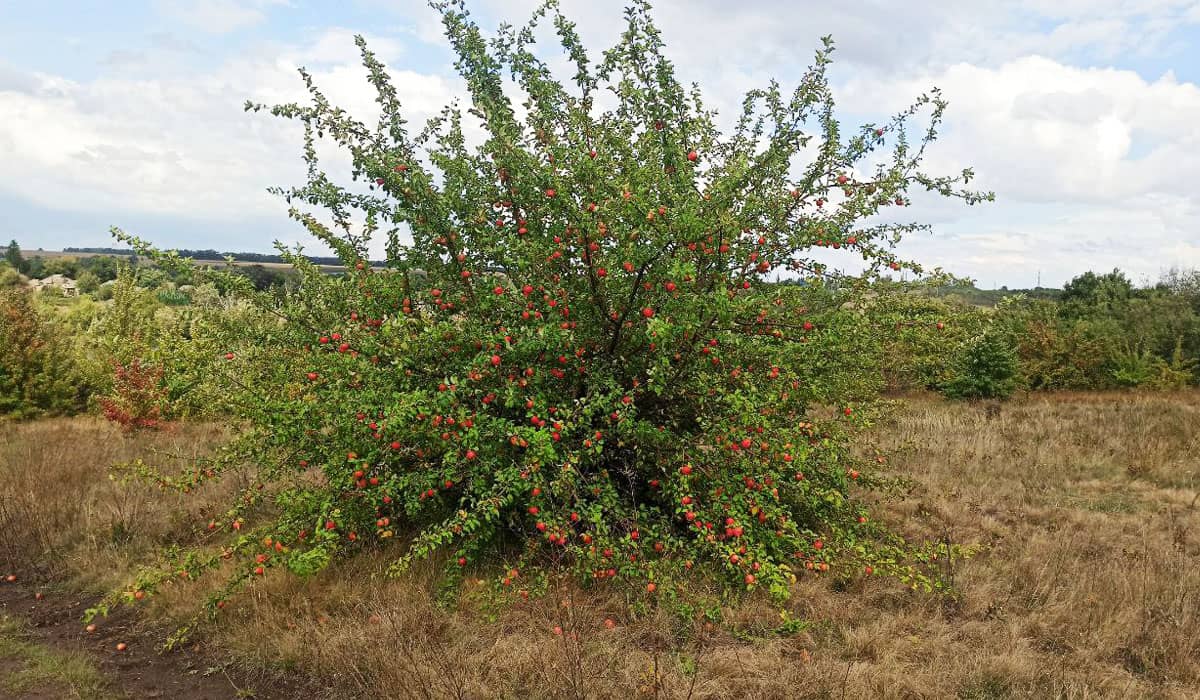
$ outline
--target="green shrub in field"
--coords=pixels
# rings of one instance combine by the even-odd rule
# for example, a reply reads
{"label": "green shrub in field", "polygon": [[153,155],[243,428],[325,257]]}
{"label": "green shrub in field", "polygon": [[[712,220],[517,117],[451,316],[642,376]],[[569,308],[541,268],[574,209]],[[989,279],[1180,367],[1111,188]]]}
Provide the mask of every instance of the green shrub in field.
{"label": "green shrub in field", "polygon": [[950,398],[969,399],[992,398],[1008,398],[1018,387],[1018,357],[1014,339],[1002,328],[993,326],[965,342],[959,349],[951,364],[951,377],[942,387],[943,393]]}
{"label": "green shrub in field", "polygon": [[889,390],[938,389],[952,378],[953,367],[947,360],[948,348],[956,347],[980,332],[987,322],[988,313],[983,309],[938,296],[946,288],[943,280],[927,284],[902,284],[881,282],[872,286],[872,295],[865,306],[866,312],[878,329],[876,336],[880,341],[880,357],[885,385]]}
{"label": "green shrub in field", "polygon": [[0,289],[0,419],[76,413],[85,407],[90,388],[78,373],[64,340],[37,310],[31,293],[21,288]]}
{"label": "green shrub in field", "polygon": [[[836,122],[826,73],[833,47],[827,43],[792,94],[773,85],[749,93],[732,134],[720,134],[698,91],[679,84],[643,2],[634,2],[621,43],[592,63],[569,21],[547,2],[527,29],[503,28],[489,41],[457,2],[436,2],[471,96],[470,110],[449,107],[414,134],[384,68],[359,40],[382,117],[374,128],[333,107],[303,70],[313,101],[268,109],[303,124],[310,181],[302,187],[274,190],[295,206],[291,214],[346,262],[346,275],[330,277],[281,247],[301,277],[293,294],[262,293],[238,275],[196,272],[254,304],[262,317],[210,329],[223,342],[209,376],[244,430],[223,453],[174,480],[138,463],[127,468],[188,490],[253,458],[259,477],[211,526],[237,535],[227,554],[241,563],[233,580],[212,602],[273,567],[307,575],[363,548],[403,540],[393,571],[440,551],[451,585],[467,571],[492,575],[500,590],[535,589],[547,572],[571,572],[590,585],[624,586],[650,598],[675,595],[683,578],[700,575],[785,597],[795,576],[834,570],[846,575],[877,572],[930,588],[929,554],[874,523],[861,496],[881,480],[851,455],[851,436],[872,416],[879,367],[859,355],[880,342],[862,314],[868,282],[882,269],[920,268],[895,258],[890,245],[913,224],[858,224],[864,218],[903,209],[910,186],[975,203],[991,197],[959,188],[972,176],[932,177],[918,168],[922,150],[905,133],[926,109],[930,122],[917,141],[931,142],[946,105],[936,91],[886,123],[845,130]],[[533,25],[549,20],[573,66],[574,85],[562,85],[532,51]],[[314,143],[323,137],[345,148],[364,187],[344,188],[322,173]],[[197,549],[133,584],[143,590],[222,563],[222,553]],[[832,275],[810,253],[844,249],[867,265],[862,277]],[[187,268],[186,262],[115,230],[164,269]],[[373,270],[365,261],[370,235],[387,239],[386,270]],[[805,278],[805,290],[769,282],[784,270]],[[483,144],[467,145],[466,119],[483,127]],[[521,117],[505,86],[510,77],[522,93]],[[332,228],[301,205],[328,210]],[[612,110],[598,107],[601,93],[612,98]]]}
{"label": "green shrub in field", "polygon": [[1118,386],[1125,387],[1141,387],[1166,390],[1183,388],[1193,382],[1197,361],[1185,356],[1182,349],[1182,340],[1178,340],[1169,361],[1146,349],[1126,343],[1113,357],[1112,376]]}
{"label": "green shrub in field", "polygon": [[1066,389],[1085,390],[1109,388],[1112,384],[1110,366],[1114,341],[1112,333],[1107,326],[1089,321],[1065,321],[1060,317],[1058,306],[1053,301],[1015,296],[1006,299],[997,306],[995,322],[1016,339],[1019,362],[1020,383],[1032,390],[1057,390]]}
{"label": "green shrub in field", "polygon": [[20,285],[22,281],[21,276],[18,270],[10,266],[6,263],[0,263],[0,288],[5,288],[14,287]]}

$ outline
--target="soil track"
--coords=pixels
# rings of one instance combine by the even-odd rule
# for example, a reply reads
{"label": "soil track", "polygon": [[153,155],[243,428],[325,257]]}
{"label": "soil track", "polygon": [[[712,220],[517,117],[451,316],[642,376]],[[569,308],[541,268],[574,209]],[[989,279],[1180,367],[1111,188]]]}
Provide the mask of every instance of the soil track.
{"label": "soil track", "polygon": [[[95,598],[46,588],[35,589],[28,584],[0,582],[0,611],[22,622],[30,636],[30,641],[53,650],[82,652],[90,658],[108,683],[112,697],[136,699],[170,698],[174,700],[223,700],[231,698],[252,698],[262,700],[327,697],[325,693],[297,679],[249,677],[213,651],[195,643],[179,650],[163,651],[162,644],[167,635],[165,630],[149,628],[130,608],[113,611],[107,618],[97,618],[95,632],[87,633],[82,618],[84,611],[95,602]],[[57,696],[43,688],[32,688],[16,700],[38,700]],[[125,651],[116,651],[118,642],[127,644]],[[0,672],[5,671],[7,662],[0,660]],[[42,600],[36,598],[36,591],[44,591]]]}

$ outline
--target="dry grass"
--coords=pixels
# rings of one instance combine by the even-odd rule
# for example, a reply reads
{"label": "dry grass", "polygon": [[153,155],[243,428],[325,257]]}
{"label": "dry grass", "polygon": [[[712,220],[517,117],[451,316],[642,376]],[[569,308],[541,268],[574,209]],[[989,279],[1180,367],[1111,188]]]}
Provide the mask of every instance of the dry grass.
{"label": "dry grass", "polygon": [[[501,697],[674,698],[1200,698],[1200,393],[1168,395],[1114,394],[1032,396],[990,410],[985,406],[906,398],[896,422],[877,428],[871,439],[892,456],[890,468],[914,481],[907,496],[881,505],[883,517],[915,536],[988,545],[979,556],[953,565],[958,601],[913,593],[881,579],[857,582],[843,589],[811,579],[799,585],[788,611],[810,624],[790,637],[746,634],[779,625],[779,610],[757,601],[727,612],[732,624],[710,630],[700,625],[682,635],[669,615],[629,621],[620,602],[563,590],[496,615],[469,603],[451,614],[433,606],[430,571],[388,580],[385,556],[361,558],[349,567],[305,581],[270,576],[244,595],[207,639],[250,666],[298,671],[319,677],[340,697],[455,698]],[[48,544],[65,573],[107,583],[160,541],[183,536],[206,517],[202,504],[112,484],[103,477],[102,464],[148,447],[124,443],[108,428],[89,420],[39,422],[0,431],[0,562]],[[192,609],[201,583],[173,588],[152,605],[152,614],[171,618]],[[149,441],[182,449],[220,438],[216,429],[193,426]],[[134,535],[114,539],[119,522]]]}

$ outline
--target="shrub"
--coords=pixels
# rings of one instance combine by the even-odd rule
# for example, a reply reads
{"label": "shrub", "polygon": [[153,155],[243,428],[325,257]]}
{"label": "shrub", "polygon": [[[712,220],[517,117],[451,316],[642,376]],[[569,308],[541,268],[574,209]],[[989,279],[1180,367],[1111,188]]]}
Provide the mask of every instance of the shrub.
{"label": "shrub", "polygon": [[1012,337],[999,328],[991,327],[967,341],[959,350],[952,363],[952,377],[943,387],[943,393],[951,399],[1008,398],[1017,387],[1018,361],[1015,343]]}
{"label": "shrub", "polygon": [[956,300],[943,298],[939,295],[947,288],[944,280],[934,280],[927,284],[876,284],[872,286],[873,297],[869,301],[865,310],[879,329],[877,335],[882,341],[880,352],[885,385],[889,390],[938,389],[951,379],[953,367],[947,360],[947,349],[961,344],[979,332],[987,320],[985,312]]}
{"label": "shrub", "polygon": [[142,361],[136,358],[127,364],[114,363],[113,393],[98,399],[103,415],[128,432],[140,429],[152,429],[161,427],[162,406],[166,398],[162,383],[162,368],[142,365]]}
{"label": "shrub", "polygon": [[[290,213],[346,262],[345,276],[324,276],[298,254],[279,248],[303,278],[294,294],[257,293],[244,277],[196,270],[196,283],[215,279],[272,313],[274,324],[227,327],[220,371],[213,373],[246,429],[222,454],[173,482],[188,490],[254,456],[260,477],[213,526],[239,531],[228,552],[242,563],[224,594],[273,566],[310,574],[338,558],[397,536],[407,543],[393,570],[439,551],[447,554],[446,583],[453,584],[466,570],[491,573],[501,590],[536,590],[546,571],[572,571],[584,582],[629,585],[650,598],[673,595],[684,576],[706,573],[742,590],[763,588],[784,597],[793,578],[806,572],[883,573],[929,588],[928,551],[905,543],[870,520],[859,492],[882,482],[849,452],[852,431],[871,417],[872,381],[862,381],[853,351],[870,331],[854,309],[868,281],[885,268],[920,267],[895,258],[889,243],[913,224],[855,227],[858,220],[905,206],[910,185],[975,203],[991,197],[958,188],[973,176],[928,177],[906,135],[915,114],[930,112],[922,143],[932,141],[946,105],[936,90],[884,125],[865,125],[842,136],[825,73],[833,49],[829,40],[792,95],[775,85],[750,92],[733,134],[722,136],[698,93],[679,84],[643,2],[633,4],[621,43],[592,65],[571,24],[548,2],[526,30],[502,29],[490,43],[457,3],[437,3],[486,139],[479,148],[468,147],[462,110],[450,106],[412,137],[384,68],[358,39],[382,115],[376,130],[333,107],[303,69],[313,104],[275,106],[270,112],[303,123],[310,180],[304,187],[274,190],[289,201],[329,208],[334,228],[297,206]],[[574,91],[557,82],[531,49],[533,26],[549,16],[576,73]],[[348,150],[365,188],[345,189],[321,172],[314,141],[327,136]],[[816,247],[844,249],[866,261],[863,278],[835,276],[809,255]],[[798,273],[827,298],[820,308],[807,308],[804,293],[767,281],[783,270]],[[114,229],[115,234],[166,269],[187,268],[187,262]],[[365,263],[370,235],[387,236],[387,270],[377,272]],[[219,553],[191,552],[173,565],[194,574],[223,561]],[[503,86],[510,75],[529,99],[521,120]],[[134,585],[149,589],[178,575],[167,570],[146,574]],[[616,106],[599,113],[596,97],[611,90]],[[353,210],[367,222],[362,232],[350,232]],[[817,156],[800,167],[794,159],[807,146]],[[890,156],[871,160],[890,141]]]}
{"label": "shrub", "polygon": [[997,307],[996,323],[1000,324],[1016,339],[1021,384],[1032,390],[1099,389],[1111,386],[1110,360],[1112,353],[1112,337],[1105,326],[1086,321],[1063,321],[1059,316],[1055,302],[1014,296]]}
{"label": "shrub", "polygon": [[84,408],[90,387],[78,374],[63,338],[47,325],[35,307],[30,293],[22,288],[0,289],[0,417],[21,418],[44,414],[55,415],[74,413]]}

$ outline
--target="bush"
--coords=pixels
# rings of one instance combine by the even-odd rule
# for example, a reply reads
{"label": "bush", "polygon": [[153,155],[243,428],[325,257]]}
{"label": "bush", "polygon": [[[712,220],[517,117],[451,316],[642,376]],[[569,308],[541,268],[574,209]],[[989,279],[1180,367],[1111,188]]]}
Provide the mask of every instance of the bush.
{"label": "bush", "polygon": [[1017,352],[1013,338],[999,328],[991,327],[963,344],[953,361],[952,377],[943,387],[943,393],[950,398],[964,399],[997,398],[1008,398],[1017,389],[1018,363]]}
{"label": "bush", "polygon": [[[303,277],[294,294],[258,293],[243,276],[195,270],[196,283],[215,280],[272,314],[273,323],[228,325],[215,380],[246,429],[223,454],[171,482],[189,490],[254,456],[259,478],[214,525],[240,533],[227,552],[242,564],[215,601],[274,566],[307,575],[357,550],[401,537],[407,545],[392,570],[437,552],[446,553],[448,585],[470,570],[493,574],[500,590],[538,590],[547,572],[573,571],[584,582],[628,585],[650,597],[673,596],[687,575],[712,575],[739,590],[763,588],[783,597],[804,572],[885,573],[917,586],[933,587],[928,554],[871,521],[859,492],[881,484],[849,451],[854,429],[870,419],[875,386],[850,353],[879,341],[858,312],[867,281],[882,269],[921,268],[893,257],[889,242],[912,225],[854,227],[854,222],[905,204],[912,185],[976,203],[991,197],[958,188],[972,177],[925,176],[905,134],[914,115],[930,110],[923,142],[931,141],[946,105],[936,91],[883,126],[865,125],[842,139],[825,73],[833,46],[828,42],[793,95],[772,86],[751,92],[734,133],[722,137],[698,95],[678,83],[644,3],[634,3],[622,42],[593,66],[569,23],[550,4],[533,21],[549,16],[575,68],[576,95],[557,82],[530,49],[533,32],[503,29],[490,44],[455,2],[437,4],[487,138],[480,148],[468,148],[460,109],[449,107],[412,138],[384,68],[358,39],[383,118],[375,131],[331,106],[303,70],[313,104],[275,106],[271,113],[303,122],[311,180],[303,187],[275,190],[288,200],[329,208],[343,235],[299,207],[290,213],[346,262],[345,276],[325,276],[297,254],[279,248]],[[333,185],[321,171],[313,142],[327,136],[349,150],[360,192]],[[193,552],[134,584],[144,589],[221,564],[220,554]],[[840,247],[867,261],[863,278],[834,276],[808,255],[816,247]],[[187,262],[115,229],[114,234],[165,269],[188,268]],[[366,240],[387,226],[387,270],[379,273],[366,264]],[[529,97],[523,122],[503,88],[509,74]],[[804,275],[811,292],[769,283],[770,276],[790,269]],[[794,161],[812,138],[810,127],[821,130],[816,159],[797,171]],[[612,88],[617,108],[598,114],[593,97]],[[362,233],[347,232],[355,208],[367,223]],[[824,295],[820,307],[809,308],[807,294]],[[127,465],[167,483],[144,464]],[[401,244],[400,226],[410,229],[412,244]],[[894,152],[871,160],[890,141]]]}
{"label": "bush", "polygon": [[0,263],[0,288],[14,287],[20,285],[22,281],[20,273],[17,270],[5,263]]}
{"label": "bush", "polygon": [[1015,295],[997,307],[996,320],[1016,340],[1021,384],[1032,390],[1090,390],[1110,387],[1112,383],[1110,367],[1114,337],[1108,326],[1088,321],[1065,321],[1060,318],[1057,304],[1047,300],[1035,300]]}
{"label": "bush", "polygon": [[78,374],[63,338],[49,326],[35,308],[31,294],[22,288],[0,289],[0,418],[24,418],[39,415],[58,415],[75,413],[84,409],[90,387]]}
{"label": "bush", "polygon": [[140,429],[152,429],[161,427],[162,406],[166,398],[162,383],[163,369],[144,365],[136,358],[127,364],[114,363],[113,394],[99,398],[99,402],[105,417],[121,426],[124,431],[129,432]]}
{"label": "bush", "polygon": [[927,284],[875,284],[866,311],[879,329],[876,337],[882,340],[880,350],[883,375],[886,387],[893,391],[920,389],[938,390],[950,380],[954,367],[947,360],[947,349],[963,343],[981,330],[986,322],[986,313],[981,309],[940,296],[947,287],[943,280],[935,280]]}

